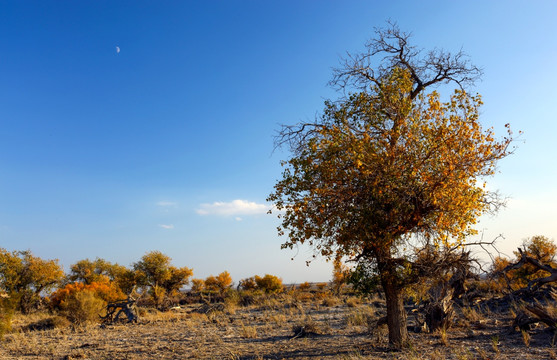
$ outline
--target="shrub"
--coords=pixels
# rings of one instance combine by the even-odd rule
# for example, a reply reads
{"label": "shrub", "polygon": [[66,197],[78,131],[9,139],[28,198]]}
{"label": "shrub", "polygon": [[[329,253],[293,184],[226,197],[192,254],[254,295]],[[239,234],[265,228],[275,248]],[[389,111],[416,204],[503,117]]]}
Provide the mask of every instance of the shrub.
{"label": "shrub", "polygon": [[14,309],[13,301],[6,297],[0,297],[0,339],[2,339],[3,335],[11,330],[11,325],[13,314],[13,307]]}
{"label": "shrub", "polygon": [[266,274],[264,277],[255,276],[255,281],[258,288],[268,293],[280,292],[283,288],[282,280],[279,278],[273,275]]}
{"label": "shrub", "polygon": [[311,288],[311,284],[309,282],[305,282],[300,284],[299,283],[298,289],[301,291],[306,291],[310,289]]}
{"label": "shrub", "polygon": [[257,288],[257,284],[255,280],[255,277],[251,277],[241,280],[240,281],[238,287],[243,290],[247,291],[251,291],[256,289]]}
{"label": "shrub", "polygon": [[205,281],[202,279],[192,279],[191,282],[192,284],[191,291],[194,292],[198,293],[204,291],[205,289]]}
{"label": "shrub", "polygon": [[72,324],[80,326],[90,322],[95,322],[99,320],[99,316],[102,310],[105,305],[105,301],[100,298],[91,290],[80,291],[75,292],[68,297],[62,306],[62,313]]}
{"label": "shrub", "polygon": [[205,286],[206,290],[217,292],[221,294],[228,288],[233,285],[232,279],[230,275],[226,270],[215,277],[211,275],[205,279]]}
{"label": "shrub", "polygon": [[342,288],[347,282],[350,274],[350,270],[347,266],[342,263],[340,258],[335,258],[333,265],[333,276],[331,281],[331,285],[333,292],[338,296],[341,292]]}
{"label": "shrub", "polygon": [[89,291],[93,293],[98,298],[106,302],[112,302],[124,299],[126,297],[117,285],[111,282],[93,282],[90,284],[86,284],[79,282],[71,283],[58,290],[53,293],[50,299],[52,308],[57,309],[63,309],[65,305],[65,302],[77,293]]}

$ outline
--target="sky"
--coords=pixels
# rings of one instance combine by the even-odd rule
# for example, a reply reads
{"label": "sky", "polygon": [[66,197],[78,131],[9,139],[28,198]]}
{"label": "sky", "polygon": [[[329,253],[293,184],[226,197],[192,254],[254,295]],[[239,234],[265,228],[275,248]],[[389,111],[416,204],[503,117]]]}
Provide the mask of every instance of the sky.
{"label": "sky", "polygon": [[485,73],[474,89],[483,96],[482,123],[503,137],[506,122],[517,132],[522,131],[514,154],[500,162],[497,175],[487,180],[489,187],[509,197],[508,205],[496,217],[484,216],[478,226],[485,241],[503,235],[496,245],[509,256],[524,239],[538,234],[557,239],[557,152],[554,145],[557,132],[557,3],[553,1],[362,1],[292,0],[278,1],[48,1],[0,1],[0,242],[0,247],[10,250],[28,250],[45,259],[58,259],[65,268],[81,259],[98,257],[128,266],[149,251],[158,250],[170,256],[174,265],[192,267],[196,279],[227,270],[235,280],[268,273],[282,277],[284,282],[327,281],[331,278],[332,265],[319,259],[306,266],[313,253],[311,249],[280,250],[285,239],[278,236],[276,214],[268,216],[266,199],[282,172],[280,161],[289,158],[287,149],[274,150],[273,137],[281,125],[313,120],[323,108],[323,101],[341,96],[326,85],[344,53],[362,51],[364,43],[389,20],[397,22],[402,30],[412,32],[414,45],[425,49],[440,48],[457,53],[461,48]]}

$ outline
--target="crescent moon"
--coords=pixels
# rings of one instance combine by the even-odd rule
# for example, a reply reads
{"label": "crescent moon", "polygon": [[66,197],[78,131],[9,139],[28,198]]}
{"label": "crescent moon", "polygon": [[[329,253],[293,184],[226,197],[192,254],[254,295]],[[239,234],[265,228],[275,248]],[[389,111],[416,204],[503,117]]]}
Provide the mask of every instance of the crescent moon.
{"label": "crescent moon", "polygon": [[119,53],[120,53],[120,47],[116,46],[116,52]]}

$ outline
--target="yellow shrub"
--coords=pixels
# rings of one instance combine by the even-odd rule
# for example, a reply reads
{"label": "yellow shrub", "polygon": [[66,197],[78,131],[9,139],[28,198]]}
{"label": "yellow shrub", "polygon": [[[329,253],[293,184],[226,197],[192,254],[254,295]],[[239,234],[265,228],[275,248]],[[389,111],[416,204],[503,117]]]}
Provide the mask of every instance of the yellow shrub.
{"label": "yellow shrub", "polygon": [[97,322],[100,318],[99,316],[105,304],[103,300],[96,296],[94,292],[90,290],[81,291],[75,292],[69,296],[63,304],[62,309],[62,314],[71,322],[76,325],[82,325],[88,322]]}
{"label": "yellow shrub", "polygon": [[278,292],[282,291],[283,286],[282,281],[281,279],[277,277],[272,275],[267,274],[263,277],[255,276],[255,281],[257,285],[258,288],[264,291],[269,293],[274,292]]}

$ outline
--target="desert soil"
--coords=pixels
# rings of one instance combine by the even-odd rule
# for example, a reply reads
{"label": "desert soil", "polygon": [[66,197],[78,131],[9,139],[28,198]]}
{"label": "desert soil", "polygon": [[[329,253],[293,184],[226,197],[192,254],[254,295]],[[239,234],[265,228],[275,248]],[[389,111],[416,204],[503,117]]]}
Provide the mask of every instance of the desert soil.
{"label": "desert soil", "polygon": [[199,305],[192,305],[162,313],[145,311],[137,324],[91,325],[75,329],[68,327],[40,330],[26,331],[22,321],[14,323],[15,332],[3,336],[0,359],[230,359],[463,359],[557,359],[557,349],[551,345],[557,341],[551,332],[542,326],[526,334],[511,328],[512,318],[510,314],[501,314],[473,312],[456,320],[455,326],[444,334],[410,333],[412,343],[408,349],[397,352],[388,346],[386,327],[369,325],[383,314],[381,307],[370,303],[357,304],[342,302],[326,305],[315,302],[286,304],[276,301],[247,307],[226,306],[223,310],[205,313],[199,311]]}

